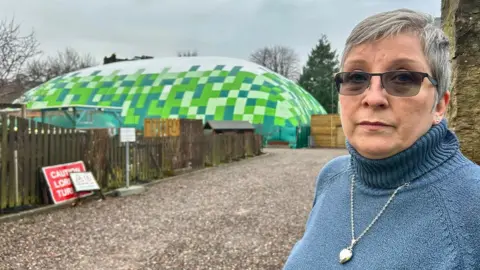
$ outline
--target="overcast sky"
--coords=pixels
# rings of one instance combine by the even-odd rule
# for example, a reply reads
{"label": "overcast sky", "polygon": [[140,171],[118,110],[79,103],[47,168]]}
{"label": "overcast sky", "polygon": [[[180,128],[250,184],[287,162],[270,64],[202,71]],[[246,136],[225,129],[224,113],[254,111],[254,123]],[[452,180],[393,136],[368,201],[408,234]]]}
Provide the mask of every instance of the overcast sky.
{"label": "overcast sky", "polygon": [[196,49],[202,56],[227,56],[247,59],[249,55],[254,49],[267,45],[286,45],[295,49],[303,62],[307,60],[308,54],[322,33],[326,35],[336,50],[341,53],[344,41],[355,24],[365,17],[374,13],[399,8],[409,8],[429,13],[439,18],[441,6],[441,0],[251,0],[81,0],[0,0],[0,18],[9,18],[14,16],[26,32],[34,28],[43,52],[50,54],[69,46],[80,52],[89,52],[101,62],[103,57],[114,52],[120,57],[132,57],[136,55],[173,56],[180,50]]}

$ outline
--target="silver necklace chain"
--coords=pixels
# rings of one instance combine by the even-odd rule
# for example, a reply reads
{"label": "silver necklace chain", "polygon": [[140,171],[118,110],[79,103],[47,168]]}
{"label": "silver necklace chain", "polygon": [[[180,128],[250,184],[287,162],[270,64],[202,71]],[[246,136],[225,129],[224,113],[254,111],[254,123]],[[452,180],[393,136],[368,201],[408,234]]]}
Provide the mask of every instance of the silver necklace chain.
{"label": "silver necklace chain", "polygon": [[354,213],[354,191],[355,179],[355,175],[353,175],[351,183],[350,198],[350,211],[351,227],[352,241],[348,249],[352,250],[355,244],[357,244],[360,239],[366,234],[384,212],[385,210],[391,202],[399,190],[403,188],[408,186],[409,184],[408,182],[402,185],[395,189],[395,190],[381,210],[367,227],[359,236],[359,237],[355,239]]}

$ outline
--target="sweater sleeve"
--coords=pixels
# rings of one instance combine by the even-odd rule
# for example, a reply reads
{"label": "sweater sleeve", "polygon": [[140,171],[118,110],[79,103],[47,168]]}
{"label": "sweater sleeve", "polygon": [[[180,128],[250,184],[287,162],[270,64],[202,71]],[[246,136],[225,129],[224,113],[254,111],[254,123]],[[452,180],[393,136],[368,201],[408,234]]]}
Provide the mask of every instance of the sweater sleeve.
{"label": "sweater sleeve", "polygon": [[[336,177],[338,175],[345,172],[348,167],[349,155],[337,157],[331,160],[324,165],[318,174],[315,181],[315,188],[313,196],[313,200],[312,207],[306,221],[305,228],[309,226],[316,203],[319,196],[325,189]],[[299,243],[298,241],[294,246],[293,251],[295,248]]]}
{"label": "sweater sleeve", "polygon": [[434,186],[443,200],[446,211],[450,220],[449,226],[454,237],[455,247],[457,251],[459,264],[457,269],[478,269],[480,266],[480,166],[474,165],[455,171],[454,175],[449,176],[447,180]]}
{"label": "sweater sleeve", "polygon": [[320,171],[316,179],[314,195],[312,207],[314,207],[317,200],[318,195],[325,189],[325,187],[329,185],[338,174],[344,173],[348,166],[349,156],[341,156],[333,159],[326,163],[324,167]]}

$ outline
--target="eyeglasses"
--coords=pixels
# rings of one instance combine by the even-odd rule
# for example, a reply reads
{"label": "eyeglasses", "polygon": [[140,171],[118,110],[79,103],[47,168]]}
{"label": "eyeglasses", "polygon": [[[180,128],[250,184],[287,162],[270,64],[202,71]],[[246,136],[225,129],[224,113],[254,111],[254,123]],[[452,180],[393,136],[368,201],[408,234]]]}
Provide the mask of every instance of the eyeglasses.
{"label": "eyeglasses", "polygon": [[381,80],[381,84],[388,94],[394,96],[405,97],[416,96],[419,92],[424,78],[428,78],[432,85],[437,86],[438,84],[436,80],[427,73],[411,71],[391,71],[383,73],[351,72],[341,72],[336,74],[334,78],[335,80],[337,91],[342,95],[352,96],[361,94],[369,87],[372,76],[380,76]]}

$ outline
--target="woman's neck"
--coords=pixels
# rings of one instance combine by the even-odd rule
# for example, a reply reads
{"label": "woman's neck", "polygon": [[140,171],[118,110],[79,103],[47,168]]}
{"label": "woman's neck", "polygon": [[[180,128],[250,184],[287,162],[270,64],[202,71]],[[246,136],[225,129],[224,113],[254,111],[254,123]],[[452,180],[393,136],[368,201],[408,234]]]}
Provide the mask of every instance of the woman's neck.
{"label": "woman's neck", "polygon": [[410,182],[423,175],[435,169],[455,154],[459,148],[458,138],[449,130],[445,119],[439,124],[434,126],[425,134],[421,137],[409,148],[397,154],[387,158],[378,160],[365,158],[356,151],[351,144],[347,140],[347,148],[351,155],[351,166],[353,171],[356,175],[356,179],[365,185],[373,188],[388,189],[395,188],[407,182]]}

